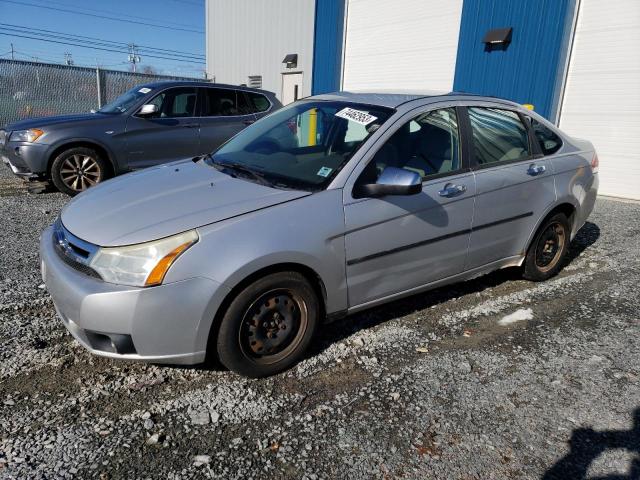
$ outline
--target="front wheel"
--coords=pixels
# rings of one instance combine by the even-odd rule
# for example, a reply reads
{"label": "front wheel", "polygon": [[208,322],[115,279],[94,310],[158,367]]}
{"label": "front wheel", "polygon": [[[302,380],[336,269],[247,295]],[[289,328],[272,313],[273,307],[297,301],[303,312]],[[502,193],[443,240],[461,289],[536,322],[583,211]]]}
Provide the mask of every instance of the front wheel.
{"label": "front wheel", "polygon": [[561,213],[557,213],[546,220],[539,228],[527,252],[524,264],[523,277],[528,280],[537,281],[543,281],[557,274],[561,267],[568,248],[570,237],[570,226],[567,217]]}
{"label": "front wheel", "polygon": [[224,315],[217,336],[217,352],[220,362],[229,369],[242,375],[254,378],[268,376],[285,370],[300,360],[310,343],[316,330],[320,315],[320,306],[318,298],[312,286],[304,276],[296,272],[280,272],[265,276],[246,287],[232,301]]}
{"label": "front wheel", "polygon": [[51,179],[56,188],[63,193],[73,196],[101,182],[107,178],[107,167],[106,163],[95,150],[84,147],[75,147],[64,151],[55,158],[52,164],[51,171]]}

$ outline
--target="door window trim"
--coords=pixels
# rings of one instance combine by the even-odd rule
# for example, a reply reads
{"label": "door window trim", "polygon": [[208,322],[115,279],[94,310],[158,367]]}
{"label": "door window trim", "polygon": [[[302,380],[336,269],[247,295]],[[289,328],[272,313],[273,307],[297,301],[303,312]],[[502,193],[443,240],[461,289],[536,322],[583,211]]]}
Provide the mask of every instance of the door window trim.
{"label": "door window trim", "polygon": [[[457,102],[446,102],[444,106],[436,103],[425,106],[420,106],[407,112],[389,126],[381,137],[368,149],[364,155],[368,157],[365,161],[364,157],[353,169],[345,185],[350,187],[349,189],[350,203],[370,200],[370,198],[358,198],[354,197],[354,189],[358,179],[366,167],[374,158],[376,154],[397,131],[408,122],[422,115],[433,111],[449,109],[455,110],[459,138],[458,153],[460,160],[460,167],[455,170],[434,174],[422,179],[423,187],[433,181],[452,176],[470,172],[468,148],[466,148],[465,131],[461,125],[461,108]],[[360,165],[364,165],[360,170]],[[351,184],[352,177],[354,179]],[[357,174],[354,173],[358,170]]]}
{"label": "door window trim", "polygon": [[[135,112],[131,116],[142,119],[157,120],[163,120],[174,119],[178,120],[183,119],[189,119],[202,118],[197,115],[199,112],[199,94],[198,89],[199,87],[195,86],[183,85],[177,86],[169,86],[157,92],[154,96],[149,98],[136,108]],[[155,118],[148,118],[143,116],[137,115],[142,107],[152,101],[158,96],[172,89],[177,89],[179,88],[194,88],[196,95],[196,103],[194,106],[194,116],[167,117]]]}
{"label": "door window trim", "polygon": [[[532,140],[532,136],[530,127],[525,120],[521,112],[516,109],[501,105],[482,104],[482,105],[467,104],[462,107],[465,111],[465,119],[467,131],[470,165],[470,170],[475,171],[506,166],[523,162],[530,162],[541,157],[537,156],[537,152],[534,146],[535,144]],[[516,114],[525,128],[527,135],[529,155],[523,158],[512,160],[481,164],[477,160],[475,156],[475,152],[473,140],[473,130],[470,119],[468,109],[470,108],[493,109],[507,111]]]}
{"label": "door window trim", "polygon": [[[199,100],[198,102],[200,106],[196,113],[198,114],[198,118],[211,119],[229,119],[247,117],[251,117],[255,118],[256,112],[246,114],[232,115],[224,115],[226,116],[218,115],[213,116],[211,115],[203,115],[204,102]],[[249,105],[249,99],[245,94],[246,90],[243,90],[225,87],[221,87],[214,85],[210,86],[198,86],[198,96],[203,95],[204,97],[206,89],[213,89],[234,91],[236,96],[236,105],[238,102],[238,95],[242,94]],[[269,100],[267,96],[260,94],[261,95],[268,100],[270,105],[268,109],[263,112],[258,112],[262,114],[269,112],[273,108],[273,103]]]}

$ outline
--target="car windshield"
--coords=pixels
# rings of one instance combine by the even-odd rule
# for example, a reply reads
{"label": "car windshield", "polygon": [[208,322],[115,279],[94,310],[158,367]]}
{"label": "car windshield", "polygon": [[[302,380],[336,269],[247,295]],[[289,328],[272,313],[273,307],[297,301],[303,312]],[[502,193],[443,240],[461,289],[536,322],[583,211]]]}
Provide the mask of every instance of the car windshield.
{"label": "car windshield", "polygon": [[107,104],[98,110],[99,113],[116,114],[125,112],[151,91],[151,88],[145,87],[135,87],[117,98],[114,101]]}
{"label": "car windshield", "polygon": [[261,180],[274,186],[312,191],[324,189],[364,142],[394,113],[393,109],[377,106],[335,101],[310,101],[297,102],[279,110],[246,129],[225,144],[205,160],[209,164],[231,174],[236,174],[256,181]]}

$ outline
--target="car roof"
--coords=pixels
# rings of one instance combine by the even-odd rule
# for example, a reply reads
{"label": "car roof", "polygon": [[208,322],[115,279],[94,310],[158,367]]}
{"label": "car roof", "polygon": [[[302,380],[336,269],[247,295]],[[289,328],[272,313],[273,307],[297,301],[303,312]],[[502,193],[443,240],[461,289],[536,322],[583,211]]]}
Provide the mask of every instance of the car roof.
{"label": "car roof", "polygon": [[205,81],[191,80],[167,80],[165,81],[157,81],[138,85],[138,87],[145,87],[154,89],[159,88],[188,86],[197,87],[215,87],[257,92],[265,94],[272,94],[272,92],[260,89],[243,86],[209,82]]}
{"label": "car roof", "polygon": [[469,100],[476,100],[506,104],[517,106],[519,105],[508,100],[493,97],[477,95],[463,92],[455,92],[429,91],[431,90],[419,91],[387,90],[378,90],[376,91],[339,91],[307,97],[307,99],[341,101],[381,106],[395,108],[405,103],[420,99],[431,99],[435,100],[442,99],[452,100],[452,97],[462,97]]}

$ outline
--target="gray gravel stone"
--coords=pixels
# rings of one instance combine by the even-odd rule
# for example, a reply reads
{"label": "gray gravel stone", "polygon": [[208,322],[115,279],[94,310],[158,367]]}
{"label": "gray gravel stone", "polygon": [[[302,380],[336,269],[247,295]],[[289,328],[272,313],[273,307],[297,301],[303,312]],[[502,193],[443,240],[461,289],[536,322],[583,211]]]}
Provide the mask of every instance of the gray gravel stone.
{"label": "gray gravel stone", "polygon": [[[323,326],[308,358],[289,371],[269,379],[246,380],[228,372],[199,367],[182,368],[115,361],[88,355],[66,332],[40,279],[37,245],[40,232],[54,220],[68,198],[57,193],[31,194],[0,164],[0,479],[82,478],[253,479],[382,479],[386,478],[431,479],[571,479],[574,466],[588,462],[590,478],[621,478],[637,459],[638,443],[637,422],[640,393],[640,296],[636,295],[640,279],[640,205],[599,199],[593,214],[572,243],[568,263],[557,277],[539,284],[519,280],[516,271],[507,270],[411,297]],[[500,325],[499,320],[518,310],[532,309],[533,319]],[[604,440],[614,438],[625,440],[630,450],[615,449]]]}

